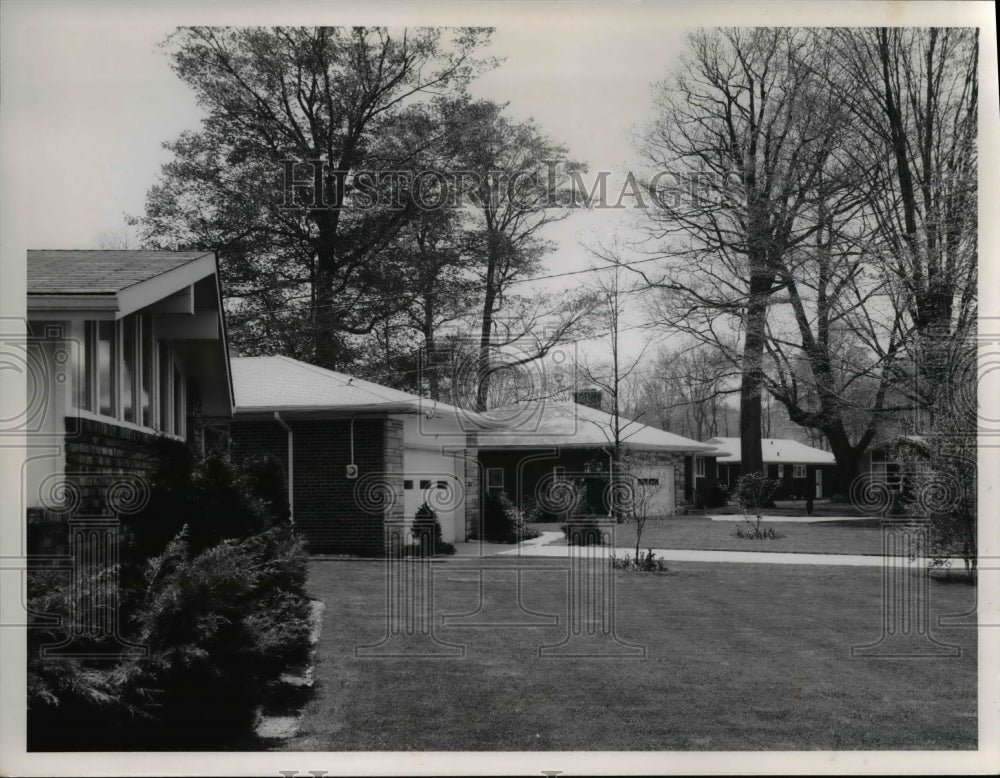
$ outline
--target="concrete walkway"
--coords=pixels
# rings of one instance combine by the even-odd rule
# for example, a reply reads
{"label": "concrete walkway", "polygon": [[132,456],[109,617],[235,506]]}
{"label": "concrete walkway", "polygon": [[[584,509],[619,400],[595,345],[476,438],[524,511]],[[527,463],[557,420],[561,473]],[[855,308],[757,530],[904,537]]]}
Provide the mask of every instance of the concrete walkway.
{"label": "concrete walkway", "polygon": [[[912,566],[916,565],[927,566],[931,560],[886,557],[871,555],[826,554],[783,552],[720,551],[671,549],[653,549],[653,554],[667,561],[686,562],[747,563],[768,564],[841,566],[854,567],[881,567],[885,565]],[[477,556],[551,558],[570,558],[575,554],[585,553],[599,557],[607,557],[613,549],[603,546],[585,546],[547,545],[563,538],[563,532],[542,532],[540,537],[514,545],[471,542],[455,544],[458,556]],[[635,553],[623,548],[613,550],[617,556]]]}
{"label": "concrete walkway", "polygon": [[[762,523],[808,523],[831,522],[850,522],[880,520],[880,516],[798,516],[764,515],[760,518]],[[721,515],[710,515],[706,514],[706,518],[716,521],[735,522],[743,522],[744,518],[740,515],[733,514]]]}
{"label": "concrete walkway", "polygon": [[563,532],[542,532],[538,538],[522,541],[520,545],[516,544],[491,543],[478,540],[454,543],[457,557],[474,557],[499,556],[512,553],[516,555],[519,547],[524,550],[544,545],[563,538]]}

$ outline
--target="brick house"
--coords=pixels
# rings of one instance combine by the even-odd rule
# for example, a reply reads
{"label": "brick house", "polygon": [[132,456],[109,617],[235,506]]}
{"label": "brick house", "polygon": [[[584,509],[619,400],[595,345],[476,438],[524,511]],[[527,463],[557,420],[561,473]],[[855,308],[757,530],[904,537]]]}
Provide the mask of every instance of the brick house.
{"label": "brick house", "polygon": [[22,474],[23,496],[31,535],[47,539],[64,530],[67,515],[113,515],[115,499],[142,500],[142,478],[150,469],[153,441],[158,435],[202,445],[201,415],[225,418],[232,413],[233,400],[216,257],[213,252],[31,250],[27,256],[27,332],[23,352],[28,395],[24,424],[28,452]]}
{"label": "brick house", "polygon": [[298,529],[307,537],[312,553],[382,553],[388,524],[408,524],[424,500],[436,510],[446,542],[463,541],[475,531],[479,518],[478,473],[475,457],[475,435],[466,432],[466,421],[475,416],[457,408],[282,356],[231,359],[236,402],[232,421],[227,423],[232,457],[238,459],[270,453],[284,464],[292,517]]}
{"label": "brick house", "polygon": [[[775,493],[774,499],[804,499],[811,495],[814,499],[829,498],[838,491],[835,457],[832,453],[789,439],[776,439],[764,438],[762,442],[763,461],[769,478],[781,480],[782,484]],[[705,442],[718,448],[718,482],[727,487],[734,485],[741,472],[740,437],[714,437]]]}
{"label": "brick house", "polygon": [[[586,490],[585,512],[606,515],[609,510],[609,467],[614,417],[600,409],[601,395],[594,390],[576,393],[575,401],[525,403],[491,410],[489,415],[505,427],[479,436],[479,457],[485,492],[503,491],[523,508],[531,499],[539,500],[555,481],[570,480],[582,484]],[[694,479],[699,476],[715,481],[714,447],[628,419],[620,418],[622,452],[636,463],[636,476],[649,490],[651,515],[670,515],[679,507],[694,502]]]}

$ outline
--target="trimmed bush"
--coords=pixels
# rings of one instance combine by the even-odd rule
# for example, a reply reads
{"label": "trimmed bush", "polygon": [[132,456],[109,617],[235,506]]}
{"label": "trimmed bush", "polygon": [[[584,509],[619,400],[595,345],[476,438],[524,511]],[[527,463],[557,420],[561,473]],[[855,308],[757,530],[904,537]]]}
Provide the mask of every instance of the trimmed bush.
{"label": "trimmed bush", "polygon": [[287,522],[289,513],[284,495],[284,472],[280,462],[272,458],[260,458],[250,461],[248,469],[235,465],[223,455],[215,454],[199,460],[180,442],[162,438],[157,441],[157,463],[150,477],[150,498],[144,509],[136,514],[122,518],[123,540],[122,557],[124,562],[141,562],[160,553],[185,525],[191,553],[197,553],[226,539],[240,538],[263,532],[276,525]]}
{"label": "trimmed bush", "polygon": [[528,527],[524,515],[503,491],[492,491],[487,494],[484,507],[483,524],[483,537],[487,542],[506,543],[515,543],[528,539],[538,537],[541,533]]}
{"label": "trimmed bush", "polygon": [[417,510],[411,529],[411,533],[418,544],[421,554],[425,552],[431,555],[443,554],[448,555],[454,554],[456,550],[453,544],[444,541],[442,535],[442,529],[436,513],[425,501]]}

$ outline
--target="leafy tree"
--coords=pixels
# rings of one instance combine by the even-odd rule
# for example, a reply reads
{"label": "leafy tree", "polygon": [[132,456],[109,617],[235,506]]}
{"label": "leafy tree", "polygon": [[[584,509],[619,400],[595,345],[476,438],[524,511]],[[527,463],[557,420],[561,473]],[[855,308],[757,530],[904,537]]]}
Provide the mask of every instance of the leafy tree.
{"label": "leafy tree", "polygon": [[189,28],[181,28],[166,41],[175,72],[196,94],[205,114],[201,128],[166,144],[173,157],[148,195],[146,213],[138,222],[148,246],[217,249],[223,266],[235,345],[250,354],[277,350],[335,369],[351,360],[351,336],[370,332],[391,311],[405,309],[414,298],[391,247],[400,230],[414,218],[413,177],[395,174],[411,169],[421,149],[439,140],[438,126],[421,98],[460,90],[490,62],[475,58],[491,31],[475,28],[391,30],[383,28]]}
{"label": "leafy tree", "polygon": [[518,122],[503,114],[504,106],[491,101],[460,98],[442,106],[443,120],[457,169],[462,171],[461,195],[468,208],[465,224],[466,247],[476,258],[477,278],[481,286],[481,302],[477,330],[475,410],[487,410],[491,380],[497,369],[495,351],[517,343],[524,355],[515,362],[500,360],[499,369],[509,370],[544,357],[580,324],[586,307],[577,302],[545,295],[530,297],[509,294],[510,286],[537,273],[543,256],[554,247],[539,234],[545,225],[565,218],[572,212],[564,207],[568,171],[583,167],[568,159],[567,149],[546,136],[533,121]]}

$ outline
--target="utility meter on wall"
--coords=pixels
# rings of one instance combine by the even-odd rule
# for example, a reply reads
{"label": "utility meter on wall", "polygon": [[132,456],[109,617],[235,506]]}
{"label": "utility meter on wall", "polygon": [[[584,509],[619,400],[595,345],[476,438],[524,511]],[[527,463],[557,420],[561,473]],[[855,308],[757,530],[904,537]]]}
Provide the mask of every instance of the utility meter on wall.
{"label": "utility meter on wall", "polygon": [[355,464],[347,464],[346,467],[346,477],[349,479],[356,479],[358,475],[358,466]]}

